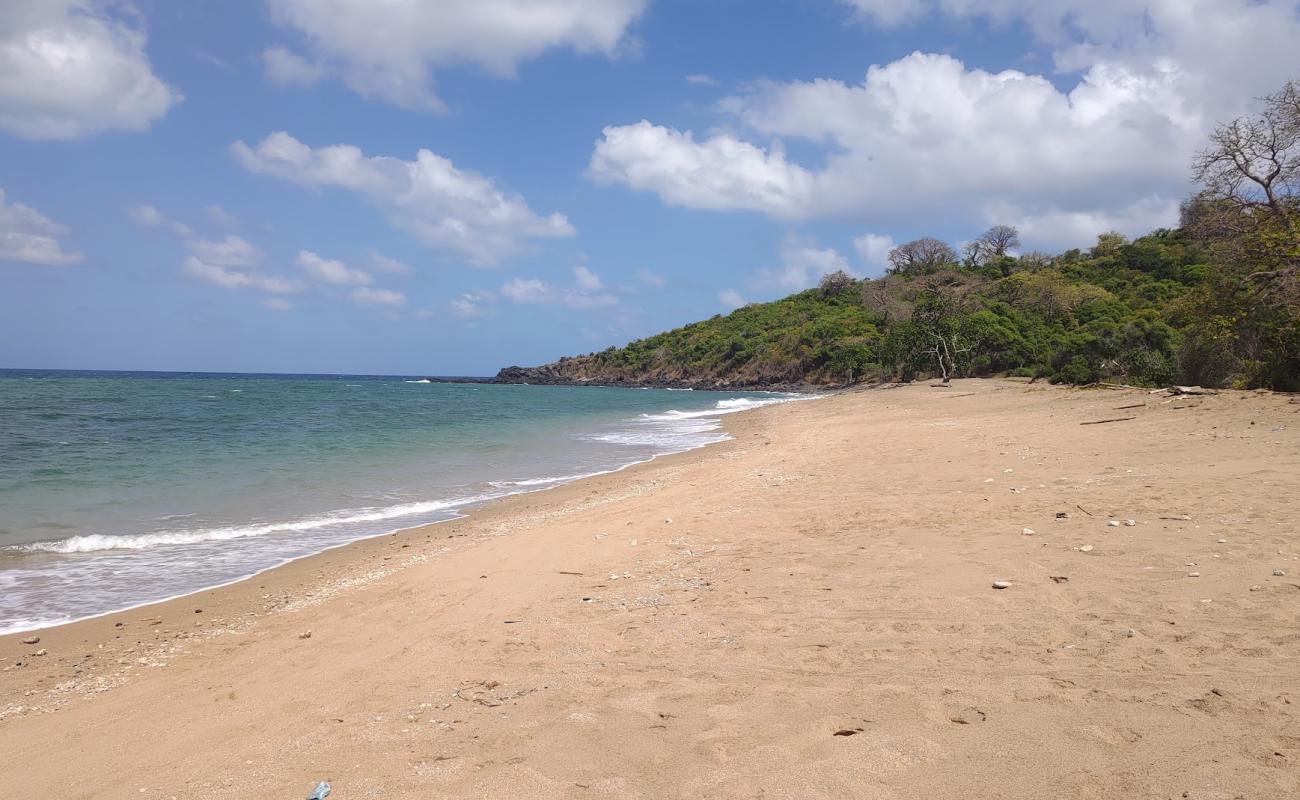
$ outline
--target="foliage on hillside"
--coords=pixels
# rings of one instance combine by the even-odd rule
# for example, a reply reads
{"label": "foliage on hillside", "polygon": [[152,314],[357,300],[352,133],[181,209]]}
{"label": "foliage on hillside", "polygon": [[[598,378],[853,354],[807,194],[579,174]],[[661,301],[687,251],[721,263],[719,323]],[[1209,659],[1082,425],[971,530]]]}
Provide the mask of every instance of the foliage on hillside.
{"label": "foliage on hillside", "polygon": [[1300,95],[1300,83],[1293,82],[1263,101],[1263,113],[1221,126],[1192,168],[1203,190],[1185,204],[1180,228],[1157,231],[1130,243],[1117,233],[1103,234],[1088,252],[1075,250],[1053,257],[1032,253],[1016,256],[1018,234],[1011,226],[997,226],[964,247],[962,256],[943,242],[928,237],[901,245],[890,253],[891,271],[880,279],[861,281],[839,272],[822,278],[821,287],[592,354],[502,376],[523,380],[713,386],[844,385],[862,381],[1011,373],[1073,383],[1108,381],[1155,385],[1173,382],[1300,391]]}

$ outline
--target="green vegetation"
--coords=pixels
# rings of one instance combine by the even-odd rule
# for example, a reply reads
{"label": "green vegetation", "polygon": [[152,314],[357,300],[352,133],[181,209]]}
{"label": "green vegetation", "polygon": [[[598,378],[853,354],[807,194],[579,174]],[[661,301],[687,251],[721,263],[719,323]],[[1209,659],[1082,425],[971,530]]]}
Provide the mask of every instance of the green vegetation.
{"label": "green vegetation", "polygon": [[558,380],[748,386],[793,384],[842,385],[865,381],[1010,373],[1078,384],[1109,381],[1146,385],[1181,383],[1300,391],[1300,102],[1300,85],[1294,82],[1264,101],[1264,112],[1220,127],[1193,167],[1204,190],[1185,204],[1179,229],[1157,231],[1130,243],[1118,233],[1103,234],[1088,252],[1012,255],[1020,245],[1014,227],[997,226],[958,252],[931,237],[904,244],[890,253],[891,270],[883,278],[861,281],[839,272],[824,277],[820,287],[597,353],[548,365],[549,376]]}

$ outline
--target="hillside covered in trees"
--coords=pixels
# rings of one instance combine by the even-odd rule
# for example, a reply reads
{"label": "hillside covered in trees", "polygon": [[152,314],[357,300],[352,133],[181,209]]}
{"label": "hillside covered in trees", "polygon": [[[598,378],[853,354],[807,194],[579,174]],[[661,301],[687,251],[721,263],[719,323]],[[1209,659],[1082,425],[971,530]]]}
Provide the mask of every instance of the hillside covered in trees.
{"label": "hillside covered in trees", "polygon": [[532,368],[509,367],[497,376],[498,381],[734,387],[842,386],[862,382],[937,376],[1025,375],[1078,384],[1109,381],[1148,385],[1176,383],[1300,390],[1300,99],[1300,82],[1264,99],[1264,112],[1220,127],[1192,167],[1202,191],[1185,202],[1180,226],[1131,241],[1116,233],[1102,234],[1092,248],[1051,255],[1018,252],[1018,234],[1012,226],[996,226],[958,252],[946,243],[926,238],[893,249],[887,274],[874,280],[859,280],[840,272],[822,277],[820,286],[770,303],[757,304],[615,348]]}

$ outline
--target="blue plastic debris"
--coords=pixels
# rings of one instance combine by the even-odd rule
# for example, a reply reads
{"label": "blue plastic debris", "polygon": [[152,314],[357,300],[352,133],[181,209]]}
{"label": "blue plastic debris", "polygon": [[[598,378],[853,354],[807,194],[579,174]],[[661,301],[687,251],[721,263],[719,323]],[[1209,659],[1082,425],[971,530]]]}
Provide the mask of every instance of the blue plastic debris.
{"label": "blue plastic debris", "polygon": [[331,786],[329,782],[325,781],[320,781],[306,800],[325,800],[331,793]]}

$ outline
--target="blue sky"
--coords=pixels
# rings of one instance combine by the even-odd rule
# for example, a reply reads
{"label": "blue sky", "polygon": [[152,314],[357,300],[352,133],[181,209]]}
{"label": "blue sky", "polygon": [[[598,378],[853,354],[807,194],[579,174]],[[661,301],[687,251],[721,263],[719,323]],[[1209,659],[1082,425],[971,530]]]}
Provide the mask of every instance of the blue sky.
{"label": "blue sky", "polygon": [[1026,248],[1053,251],[1087,245],[1105,229],[1135,235],[1177,221],[1177,202],[1191,191],[1186,164],[1214,124],[1250,110],[1253,99],[1300,75],[1300,0],[438,0],[380,3],[369,0],[8,0],[0,18],[0,367],[474,374],[595,350],[812,285],[827,270],[879,275],[890,246],[926,234],[960,244],[995,223],[1017,224]]}

